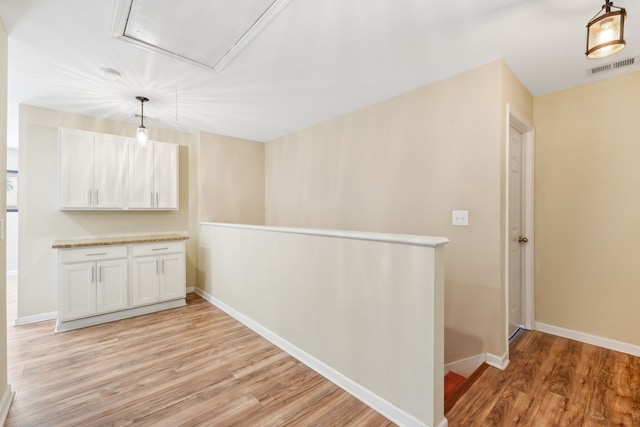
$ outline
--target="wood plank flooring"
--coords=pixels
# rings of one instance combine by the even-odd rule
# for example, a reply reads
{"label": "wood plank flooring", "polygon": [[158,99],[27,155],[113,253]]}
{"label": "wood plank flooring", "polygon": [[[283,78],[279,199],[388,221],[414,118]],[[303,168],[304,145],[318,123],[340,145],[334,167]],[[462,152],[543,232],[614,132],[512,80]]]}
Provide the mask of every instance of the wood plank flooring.
{"label": "wood plank flooring", "polygon": [[[8,347],[9,381],[17,393],[6,426],[231,426],[393,426],[391,422],[199,297],[191,296],[186,307],[65,333],[53,334],[54,321],[14,328],[16,277],[8,279]],[[524,331],[512,342],[509,367],[504,371],[488,367],[446,414],[450,426],[640,426],[640,358],[538,332]]]}
{"label": "wood plank flooring", "polygon": [[503,371],[490,367],[483,372],[479,378],[446,414],[450,426],[569,426],[640,426],[640,358],[594,346],[535,331],[523,331],[510,346],[510,365]]}
{"label": "wood plank flooring", "polygon": [[50,321],[32,325],[13,327],[15,316],[15,276],[8,279],[8,347],[9,381],[16,392],[16,398],[10,410],[6,426],[195,426],[199,425],[214,426],[394,426],[391,422],[364,404],[199,297],[191,294],[185,307],[69,332],[53,334],[54,322]]}

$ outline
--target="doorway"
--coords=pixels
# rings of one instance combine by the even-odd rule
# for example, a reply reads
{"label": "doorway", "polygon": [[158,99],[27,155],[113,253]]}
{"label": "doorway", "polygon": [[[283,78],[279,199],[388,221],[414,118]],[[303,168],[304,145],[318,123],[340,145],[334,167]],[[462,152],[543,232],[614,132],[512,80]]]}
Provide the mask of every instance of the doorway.
{"label": "doorway", "polygon": [[513,336],[521,328],[532,329],[534,318],[533,311],[534,303],[533,280],[534,242],[533,218],[534,206],[533,190],[534,142],[534,133],[533,126],[518,113],[508,106],[508,128],[506,149],[507,179],[506,248],[505,272],[506,282],[506,303],[507,309],[506,318],[507,338]]}

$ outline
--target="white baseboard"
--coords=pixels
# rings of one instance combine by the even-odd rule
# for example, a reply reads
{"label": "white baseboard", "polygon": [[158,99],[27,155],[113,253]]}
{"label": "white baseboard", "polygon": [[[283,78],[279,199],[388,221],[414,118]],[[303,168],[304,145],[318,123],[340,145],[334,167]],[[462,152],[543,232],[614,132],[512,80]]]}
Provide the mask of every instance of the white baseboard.
{"label": "white baseboard", "polygon": [[18,274],[18,270],[9,270],[11,271],[7,271],[6,275],[9,276],[17,276]]}
{"label": "white baseboard", "polygon": [[568,329],[539,322],[535,322],[534,326],[536,330],[574,340],[608,349],[625,353],[635,356],[640,357],[640,346],[619,341],[586,333]]}
{"label": "white baseboard", "polygon": [[495,367],[503,371],[509,364],[508,353],[504,353],[501,357],[490,353],[486,353],[486,363],[491,366]]}
{"label": "white baseboard", "polygon": [[[363,402],[393,422],[401,426],[407,426],[426,427],[426,424],[374,393],[292,344],[273,332],[222,302],[206,292],[197,288],[196,293],[206,300],[260,335],[287,353],[335,384]],[[448,427],[448,420],[444,418],[436,427]]]}
{"label": "white baseboard", "polygon": [[186,289],[186,293],[194,293],[196,288],[194,287],[196,286],[187,286]]}
{"label": "white baseboard", "polygon": [[18,326],[23,325],[45,321],[53,320],[57,318],[57,312],[50,312],[46,313],[43,313],[35,315],[19,317],[15,321],[13,326]]}
{"label": "white baseboard", "polygon": [[14,399],[15,393],[12,389],[10,384],[7,384],[6,388],[4,392],[0,401],[0,425],[5,425],[9,410]]}
{"label": "white baseboard", "polygon": [[483,363],[487,360],[487,353],[481,354],[457,361],[449,363],[444,366],[444,371],[445,375],[450,371],[452,371],[467,378]]}

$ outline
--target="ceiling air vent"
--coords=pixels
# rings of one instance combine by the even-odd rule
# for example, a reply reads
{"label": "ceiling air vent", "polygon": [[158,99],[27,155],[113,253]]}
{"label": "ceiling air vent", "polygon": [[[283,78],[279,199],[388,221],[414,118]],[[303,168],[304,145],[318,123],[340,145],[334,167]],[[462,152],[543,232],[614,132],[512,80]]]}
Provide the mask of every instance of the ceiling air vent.
{"label": "ceiling air vent", "polygon": [[627,58],[611,63],[602,65],[588,69],[587,70],[587,76],[593,76],[597,74],[635,65],[640,64],[640,55],[635,57]]}

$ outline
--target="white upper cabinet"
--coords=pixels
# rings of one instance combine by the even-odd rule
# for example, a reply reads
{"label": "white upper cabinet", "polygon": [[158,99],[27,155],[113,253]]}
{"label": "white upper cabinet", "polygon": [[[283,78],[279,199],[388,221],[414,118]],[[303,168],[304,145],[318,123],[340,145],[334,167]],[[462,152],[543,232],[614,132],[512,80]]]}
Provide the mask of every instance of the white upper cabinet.
{"label": "white upper cabinet", "polygon": [[142,144],[133,139],[118,136],[78,130],[60,128],[59,133],[59,190],[60,208],[64,210],[81,209],[116,210],[121,209],[178,210],[178,179],[179,145],[160,142],[150,142]]}
{"label": "white upper cabinet", "polygon": [[59,133],[60,146],[59,147],[59,157],[60,203],[62,208],[91,208],[93,200],[93,184],[94,156],[93,133],[65,129],[61,129]]}
{"label": "white upper cabinet", "polygon": [[94,187],[95,191],[94,206],[102,209],[117,208],[122,208],[125,206],[124,201],[124,197],[126,162],[126,138],[112,135],[100,134],[94,134]]}
{"label": "white upper cabinet", "polygon": [[60,129],[59,164],[60,204],[62,209],[124,209],[124,174],[126,162],[126,138],[70,129]]}
{"label": "white upper cabinet", "polygon": [[129,181],[128,204],[129,209],[162,209],[167,210],[178,209],[178,145],[159,142],[150,142],[142,144],[133,139],[129,139],[128,145],[129,159],[129,172],[128,177]]}
{"label": "white upper cabinet", "polygon": [[154,173],[155,201],[155,208],[162,209],[178,209],[178,146],[173,144],[154,142]]}
{"label": "white upper cabinet", "polygon": [[153,173],[154,169],[153,154],[153,143],[142,144],[131,138],[128,142],[128,159],[129,163],[128,168],[128,207],[131,209],[152,209],[155,196],[154,191]]}

